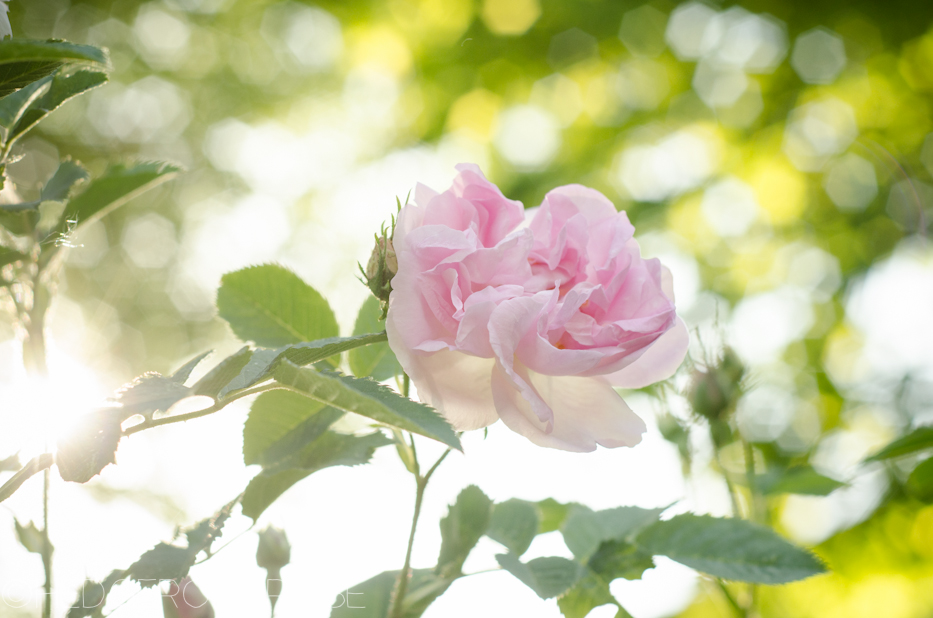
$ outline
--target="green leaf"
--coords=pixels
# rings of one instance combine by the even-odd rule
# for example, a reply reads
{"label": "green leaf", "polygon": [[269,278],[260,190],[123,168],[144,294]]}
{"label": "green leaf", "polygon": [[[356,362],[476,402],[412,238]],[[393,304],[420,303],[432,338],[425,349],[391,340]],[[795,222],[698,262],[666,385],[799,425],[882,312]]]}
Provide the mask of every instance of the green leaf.
{"label": "green leaf", "polygon": [[463,565],[470,552],[486,531],[489,523],[492,509],[492,502],[477,486],[471,485],[461,491],[455,503],[449,507],[448,515],[441,520],[440,525],[442,541],[436,572],[447,578],[460,576]]}
{"label": "green leaf", "polygon": [[631,618],[629,614],[621,607],[611,593],[609,587],[609,582],[593,572],[588,572],[568,591],[559,598],[557,604],[565,618],[585,618],[593,608],[609,604],[614,605],[618,608],[614,618]]}
{"label": "green leaf", "polygon": [[183,385],[188,379],[195,368],[208,356],[214,351],[212,349],[197,356],[174,372],[169,378],[172,381]]}
{"label": "green leaf", "polygon": [[373,420],[437,440],[457,450],[462,450],[459,439],[447,421],[430,407],[407,399],[369,379],[361,379],[334,373],[323,373],[310,369],[299,368],[286,359],[276,368],[274,376],[276,381],[292,390],[339,409],[361,415]]}
{"label": "green leaf", "polygon": [[899,457],[928,449],[933,448],[933,426],[923,426],[915,429],[909,434],[898,439],[890,443],[879,451],[865,460],[866,462],[881,461]]}
{"label": "green leaf", "polygon": [[243,498],[243,513],[255,521],[275,500],[296,483],[319,470],[337,465],[352,466],[367,463],[376,449],[392,442],[381,432],[360,436],[342,434],[332,431],[326,431],[313,441],[297,456],[289,458],[287,465],[292,467],[282,469],[278,466],[265,470],[254,478],[248,485]]}
{"label": "green leaf", "polygon": [[177,402],[193,395],[192,390],[172,378],[162,376],[157,373],[149,373],[136,378],[133,382],[122,387],[116,393],[114,400],[121,404],[125,419],[137,413],[150,419],[154,413],[160,411],[166,411]]}
{"label": "green leaf", "polygon": [[14,472],[19,470],[21,468],[21,464],[18,453],[17,453],[10,456],[0,460],[0,472],[10,471]]}
{"label": "green leaf", "polygon": [[62,234],[66,233],[69,225],[79,226],[97,220],[136,197],[162,183],[173,178],[182,170],[178,167],[164,162],[146,162],[130,166],[114,165],[104,175],[93,180],[81,194],[69,201],[64,211],[57,233]]}
{"label": "green leaf", "polygon": [[11,94],[0,99],[0,126],[4,131],[4,135],[8,135],[32,104],[47,93],[53,79],[49,76],[36,81]]}
{"label": "green leaf", "polygon": [[333,313],[326,300],[315,290],[294,273],[286,268],[275,264],[267,264],[247,268],[224,275],[218,292],[217,303],[219,315],[229,323],[234,333],[242,340],[255,342],[258,346],[275,347],[338,336],[338,327]]}
{"label": "green leaf", "polygon": [[641,549],[655,555],[663,555],[699,571],[727,580],[767,584],[779,584],[795,581],[825,572],[825,568],[821,561],[811,553],[790,543],[768,528],[743,520],[685,514],[651,525],[639,534],[636,542]]}
{"label": "green leaf", "polygon": [[528,548],[537,534],[539,527],[539,520],[538,509],[534,503],[516,499],[511,499],[494,506],[486,535],[504,546],[514,555],[521,556]]}
{"label": "green leaf", "polygon": [[76,184],[89,180],[89,175],[86,169],[77,162],[67,159],[61,162],[55,173],[42,189],[41,194],[41,201],[65,201],[70,197]]}
{"label": "green leaf", "polygon": [[[387,618],[391,609],[392,595],[398,579],[399,571],[387,571],[339,593],[332,605],[331,618]],[[445,592],[453,580],[441,578],[429,569],[413,569],[403,607],[402,618],[417,618],[421,616],[433,600]]]}
{"label": "green leaf", "polygon": [[640,530],[656,521],[664,509],[644,509],[637,507],[621,507],[595,512],[584,506],[575,505],[561,527],[561,531],[567,546],[579,562],[585,563],[597,550],[603,542],[614,540],[626,541]]}
{"label": "green leaf", "polygon": [[0,268],[9,264],[27,259],[28,256],[16,250],[6,247],[0,246]]}
{"label": "green leaf", "polygon": [[144,554],[126,570],[125,577],[137,582],[144,588],[150,588],[162,581],[172,579],[177,580],[185,577],[201,552],[210,555],[213,543],[222,535],[222,530],[234,507],[240,501],[239,497],[226,505],[213,516],[184,531],[188,546],[182,547],[166,543],[160,543]]}
{"label": "green leaf", "polygon": [[847,484],[822,475],[817,472],[810,466],[799,466],[790,469],[778,471],[775,475],[760,475],[756,478],[757,486],[764,494],[769,495],[786,494],[784,493],[806,495],[825,496]]}
{"label": "green leaf", "polygon": [[929,458],[920,463],[912,472],[908,478],[906,488],[909,494],[926,503],[933,502],[933,458]]}
{"label": "green leaf", "polygon": [[246,465],[259,464],[269,466],[294,455],[316,439],[345,413],[299,394],[284,390],[276,390],[261,394],[252,404],[248,419],[244,425],[243,440],[244,461]]}
{"label": "green leaf", "polygon": [[104,84],[109,80],[107,74],[99,71],[88,70],[66,73],[60,72],[52,76],[52,81],[49,90],[40,98],[34,101],[24,113],[22,117],[8,137],[8,144],[12,144],[18,140],[52,112],[69,100]]}
{"label": "green leaf", "polygon": [[192,386],[191,390],[194,395],[208,396],[216,399],[221,390],[225,388],[230,382],[236,378],[251,359],[253,352],[249,347],[245,346],[219,363]]}
{"label": "green leaf", "polygon": [[537,505],[541,518],[538,534],[542,534],[554,531],[559,530],[566,518],[574,504],[562,504],[551,498],[546,499],[538,502]]}
{"label": "green leaf", "polygon": [[345,351],[358,346],[386,341],[386,336],[383,332],[343,338],[336,337],[275,348],[262,348],[255,350],[236,376],[231,379],[220,391],[219,396],[224,397],[227,393],[249,387],[272,377],[277,366],[286,359],[298,366],[306,365],[329,359]]}
{"label": "green leaf", "polygon": [[42,532],[38,529],[34,522],[31,522],[27,525],[20,524],[18,520],[14,517],[14,523],[18,539],[23,547],[27,549],[30,553],[43,554],[43,549],[44,541]]}
{"label": "green leaf", "polygon": [[0,97],[6,96],[13,92],[47,76],[65,64],[82,64],[91,65],[101,69],[109,69],[109,59],[105,50],[96,47],[60,41],[41,41],[16,38],[0,41]]}
{"label": "green leaf", "polygon": [[101,582],[86,580],[78,592],[78,596],[74,604],[68,611],[67,618],[103,618],[102,611],[112,587],[126,576],[124,570],[114,570]]}
{"label": "green leaf", "polygon": [[39,214],[38,210],[39,202],[30,202],[32,203],[0,206],[0,224],[9,231],[16,235],[26,235],[32,233],[39,220]]}
{"label": "green leaf", "polygon": [[[404,373],[394,353],[386,342],[354,349],[349,352],[349,363],[352,373],[358,377],[371,377],[379,382]],[[384,330],[386,324],[381,319],[382,312],[379,299],[369,296],[362,306],[356,321],[353,334],[360,335]]]}
{"label": "green leaf", "polygon": [[557,597],[569,590],[585,573],[584,568],[576,562],[560,557],[543,557],[534,559],[526,563],[522,563],[517,556],[509,554],[497,554],[496,559],[502,568],[509,572],[529,587],[542,599]]}
{"label": "green leaf", "polygon": [[591,570],[610,582],[615,579],[622,578],[629,580],[641,579],[644,571],[655,567],[653,557],[632,543],[618,540],[610,540],[602,543],[597,551],[589,558],[588,565]]}
{"label": "green leaf", "polygon": [[60,475],[65,481],[81,483],[86,483],[108,465],[115,462],[115,454],[122,435],[121,424],[127,417],[126,412],[119,408],[103,408],[85,415],[69,434],[59,441],[55,459]]}

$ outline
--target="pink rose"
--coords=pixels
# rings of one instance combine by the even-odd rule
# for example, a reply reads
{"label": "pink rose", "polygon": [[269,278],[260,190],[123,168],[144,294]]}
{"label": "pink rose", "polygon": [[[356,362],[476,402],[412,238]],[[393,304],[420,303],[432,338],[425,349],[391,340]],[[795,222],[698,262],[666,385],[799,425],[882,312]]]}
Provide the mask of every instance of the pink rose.
{"label": "pink rose", "polygon": [[670,272],[656,259],[642,260],[631,223],[599,192],[575,184],[551,190],[526,227],[522,204],[508,199],[473,165],[461,164],[452,188],[439,194],[419,184],[413,201],[399,213],[394,243],[399,269],[393,280],[386,328],[390,344],[423,400],[442,412],[458,431],[486,427],[498,420],[538,445],[574,451],[593,451],[597,444],[607,447],[635,446],[646,428],[643,421],[631,411],[613,387],[638,388],[670,377],[685,357],[688,340],[686,328],[675,312]]}

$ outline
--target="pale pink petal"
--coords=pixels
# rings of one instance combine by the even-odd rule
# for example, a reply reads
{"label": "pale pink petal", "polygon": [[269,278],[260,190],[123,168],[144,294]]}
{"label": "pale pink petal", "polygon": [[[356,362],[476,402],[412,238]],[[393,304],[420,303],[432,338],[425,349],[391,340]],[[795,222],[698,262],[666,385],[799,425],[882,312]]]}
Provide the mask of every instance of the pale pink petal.
{"label": "pale pink petal", "polygon": [[673,327],[663,334],[652,344],[632,363],[620,370],[605,376],[608,381],[615,386],[623,388],[642,388],[651,384],[671,377],[681,365],[685,357],[689,343],[689,336],[685,323],[678,317]]}
{"label": "pale pink petal", "polygon": [[490,425],[498,419],[491,391],[491,376],[495,363],[494,359],[484,359],[453,350],[443,350],[427,355],[412,352],[396,350],[396,355],[415,386],[420,400],[432,406],[446,418],[457,431],[476,430]]}
{"label": "pale pink petal", "polygon": [[553,411],[553,424],[542,422],[532,409],[532,405],[498,364],[492,378],[493,395],[499,416],[509,428],[540,446],[578,452],[591,452],[599,445],[609,448],[637,445],[646,429],[645,424],[627,405],[611,386],[599,378],[587,378],[572,376],[546,376],[532,372],[525,372],[535,390]]}

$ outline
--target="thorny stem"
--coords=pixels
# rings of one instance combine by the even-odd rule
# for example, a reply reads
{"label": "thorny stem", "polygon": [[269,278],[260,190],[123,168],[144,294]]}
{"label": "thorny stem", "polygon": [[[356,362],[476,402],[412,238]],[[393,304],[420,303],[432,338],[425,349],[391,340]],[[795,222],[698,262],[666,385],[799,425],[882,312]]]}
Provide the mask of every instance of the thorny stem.
{"label": "thorny stem", "polygon": [[[763,523],[767,515],[758,490],[754,458],[754,450],[752,444],[748,441],[742,438],[742,442],[744,454],[746,478],[749,490],[749,519],[754,522]],[[752,617],[757,616],[758,594],[758,587],[754,584],[750,584],[749,588],[750,598],[748,608],[747,615]]]}

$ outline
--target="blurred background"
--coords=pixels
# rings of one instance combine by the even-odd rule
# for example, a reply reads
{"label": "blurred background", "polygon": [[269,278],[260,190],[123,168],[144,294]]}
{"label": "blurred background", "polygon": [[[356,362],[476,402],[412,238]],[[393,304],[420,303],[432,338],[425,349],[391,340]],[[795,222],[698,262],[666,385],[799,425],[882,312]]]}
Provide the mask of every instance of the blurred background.
{"label": "blurred background", "polygon": [[[912,426],[933,422],[933,252],[927,240],[933,192],[933,4],[904,0],[711,2],[560,0],[350,0],[315,2],[255,0],[11,0],[14,37],[61,39],[109,47],[114,67],[110,83],[58,111],[26,142],[8,173],[28,197],[55,171],[59,157],[73,156],[99,175],[114,156],[179,161],[189,172],[81,231],[71,249],[50,319],[50,384],[37,395],[25,379],[16,332],[0,316],[0,458],[48,437],[47,431],[145,371],[169,372],[202,350],[230,353],[240,345],[212,309],[220,274],[249,264],[276,261],[290,266],[328,298],[346,335],[368,291],[353,276],[372,248],[372,235],[418,181],[443,191],[460,161],[476,162],[507,196],[535,207],[549,189],[572,182],[596,187],[629,214],[646,257],[658,257],[673,270],[679,310],[695,333],[691,357],[699,364],[728,342],[751,368],[752,386],[738,407],[739,429],[775,462],[809,462],[821,473],[849,484],[826,497],[786,496],[778,504],[778,529],[826,557],[834,574],[763,591],[764,616],[933,617],[933,508],[910,497],[902,487],[912,464],[860,466],[862,458]],[[86,486],[53,483],[51,535],[56,551],[56,613],[63,616],[84,576],[100,578],[236,496],[255,471],[243,467],[240,451],[243,406],[197,422],[139,434],[121,445],[118,464]],[[474,481],[493,498],[575,500],[597,508],[631,504],[728,514],[726,488],[708,465],[712,450],[702,432],[692,432],[695,463],[688,475],[651,418],[688,418],[682,398],[638,393],[626,399],[652,428],[638,448],[579,455],[538,449],[501,427],[465,439],[468,457],[450,458],[429,491],[413,566],[432,565],[440,541],[436,522],[462,487]],[[402,563],[413,492],[401,466],[385,448],[370,467],[322,471],[289,492],[262,517],[286,529],[294,546],[278,616],[324,616],[339,591]],[[712,585],[685,567],[664,561],[639,582],[616,581],[611,589],[635,618],[728,616],[730,611]],[[42,563],[15,543],[12,518],[39,520],[41,483],[34,481],[0,511],[0,617],[36,616]],[[251,532],[191,574],[222,616],[266,615],[264,572],[255,566],[256,537]],[[487,573],[459,581],[424,616],[559,616],[556,603],[542,601],[506,573]],[[157,592],[129,593],[111,602],[118,616],[161,616]],[[531,555],[568,554],[556,532],[536,540]],[[465,570],[494,567],[495,544],[484,540]]]}

